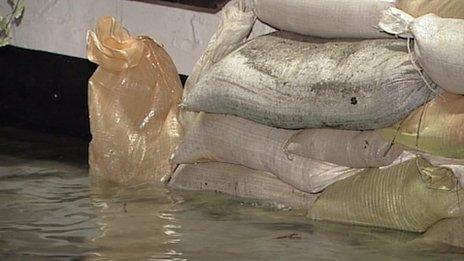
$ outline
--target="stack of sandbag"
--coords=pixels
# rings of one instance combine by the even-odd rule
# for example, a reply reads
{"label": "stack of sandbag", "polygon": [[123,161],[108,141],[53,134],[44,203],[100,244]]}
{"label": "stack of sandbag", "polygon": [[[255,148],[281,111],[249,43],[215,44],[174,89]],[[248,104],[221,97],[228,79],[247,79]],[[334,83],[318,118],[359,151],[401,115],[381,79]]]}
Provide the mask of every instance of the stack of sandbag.
{"label": "stack of sandbag", "polygon": [[[222,23],[187,81],[181,106],[183,110],[181,121],[186,134],[171,160],[180,165],[169,182],[169,186],[186,189],[210,190],[243,197],[254,197],[309,208],[309,217],[316,219],[421,232],[440,220],[464,215],[464,209],[456,196],[461,190],[464,173],[464,131],[464,98],[460,92],[449,93],[459,87],[458,81],[464,82],[461,74],[455,74],[463,60],[459,60],[463,45],[456,50],[464,34],[453,36],[456,41],[449,44],[450,64],[442,60],[441,70],[454,70],[440,83],[439,71],[428,71],[421,61],[431,61],[439,64],[440,60],[429,58],[429,40],[419,43],[397,38],[384,28],[388,18],[396,23],[388,28],[403,29],[398,35],[409,34],[413,18],[399,26],[402,16],[391,15],[395,7],[409,8],[405,1],[365,0],[361,1],[293,0],[254,0],[252,6],[258,18],[281,31],[245,40],[255,20],[251,7],[243,1],[232,1],[224,10]],[[420,12],[417,1],[408,1],[414,10]],[[442,55],[447,51],[442,48],[433,55]],[[446,17],[446,8],[440,8],[440,13]],[[301,200],[308,200],[308,204],[300,204]],[[417,59],[420,53],[424,59]]]}

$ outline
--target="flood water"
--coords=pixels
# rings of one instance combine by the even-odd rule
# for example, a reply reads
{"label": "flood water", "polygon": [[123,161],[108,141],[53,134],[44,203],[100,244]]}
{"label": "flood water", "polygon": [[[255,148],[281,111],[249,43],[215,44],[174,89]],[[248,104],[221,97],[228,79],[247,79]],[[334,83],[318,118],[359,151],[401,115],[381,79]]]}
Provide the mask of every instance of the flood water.
{"label": "flood water", "polygon": [[386,230],[309,221],[302,212],[278,210],[271,205],[242,199],[236,199],[211,193],[173,191],[152,184],[129,188],[116,187],[112,185],[92,185],[88,173],[86,161],[87,146],[84,141],[4,128],[0,132],[0,260],[374,260],[464,260],[464,250],[425,242],[417,234]]}

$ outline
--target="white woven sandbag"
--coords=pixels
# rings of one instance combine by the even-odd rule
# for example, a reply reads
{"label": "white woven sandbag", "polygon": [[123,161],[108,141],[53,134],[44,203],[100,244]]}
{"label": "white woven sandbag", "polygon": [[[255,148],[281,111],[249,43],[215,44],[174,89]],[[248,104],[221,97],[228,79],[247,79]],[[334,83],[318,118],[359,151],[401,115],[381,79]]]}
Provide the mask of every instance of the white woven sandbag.
{"label": "white woven sandbag", "polygon": [[379,26],[388,33],[399,35],[405,37],[412,37],[415,39],[414,50],[415,55],[419,64],[431,79],[442,88],[450,92],[458,94],[464,94],[464,19],[458,19],[442,18],[432,14],[425,15],[415,19],[411,16],[396,8],[389,8],[384,14],[380,21]]}
{"label": "white woven sandbag", "polygon": [[296,131],[275,128],[263,125],[244,119],[229,115],[200,113],[188,120],[184,117],[182,123],[186,130],[184,138],[173,157],[173,162],[180,164],[192,164],[200,162],[222,162],[240,165],[257,170],[262,170],[273,174],[283,181],[302,191],[310,193],[317,193],[337,181],[356,174],[363,170],[340,166],[335,164],[307,158],[296,155],[289,156],[284,152],[284,148],[290,137],[294,135]]}
{"label": "white woven sandbag", "polygon": [[353,40],[332,40],[310,37],[280,31],[250,40],[215,64],[211,68],[188,92],[184,93],[182,105],[185,110],[236,115],[265,125],[289,129],[316,128],[320,127],[353,130],[371,130],[391,126],[407,116],[415,109],[434,97],[433,86],[427,86],[411,61],[405,40],[397,39]]}
{"label": "white woven sandbag", "polygon": [[254,10],[260,20],[276,28],[301,34],[329,38],[389,38],[388,34],[383,33],[378,27],[378,22],[382,12],[387,8],[395,5],[396,0],[255,0],[255,5]]}
{"label": "white woven sandbag", "polygon": [[168,183],[168,186],[178,189],[204,191],[212,191],[227,194],[236,197],[261,200],[297,209],[309,209],[317,198],[318,194],[311,194],[300,191],[283,182],[270,173],[251,169],[243,166],[233,164],[214,162],[209,163],[185,164],[179,166]]}
{"label": "white woven sandbag", "polygon": [[390,164],[401,155],[404,150],[404,146],[391,144],[391,141],[384,139],[380,134],[375,131],[354,131],[330,129],[304,129],[299,132],[290,139],[287,143],[286,151],[305,157],[333,163],[344,166],[356,168],[362,168],[386,166]]}
{"label": "white woven sandbag", "polygon": [[185,85],[185,92],[188,92],[193,85],[195,85],[204,74],[209,71],[210,67],[239,46],[248,36],[256,20],[256,18],[248,2],[244,0],[234,0],[224,7],[222,11],[222,19],[217,30],[210,40],[206,49],[196,64]]}

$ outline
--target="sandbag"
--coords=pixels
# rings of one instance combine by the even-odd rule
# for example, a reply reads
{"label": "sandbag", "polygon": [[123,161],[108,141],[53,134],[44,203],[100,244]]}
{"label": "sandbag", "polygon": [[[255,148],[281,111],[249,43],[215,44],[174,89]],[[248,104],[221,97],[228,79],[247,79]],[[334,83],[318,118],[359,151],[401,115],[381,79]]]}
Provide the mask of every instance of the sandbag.
{"label": "sandbag", "polygon": [[304,157],[311,158],[353,168],[362,168],[386,166],[392,164],[402,153],[404,149],[401,145],[393,145],[381,136],[375,131],[354,131],[327,129],[305,129],[297,133],[289,140],[285,150],[290,153],[299,155]]}
{"label": "sandbag", "polygon": [[446,18],[455,18],[464,19],[464,1],[460,0],[397,0],[397,8],[402,10],[407,13],[415,17],[417,17],[431,13]]}
{"label": "sandbag", "polygon": [[[422,151],[433,155],[451,158],[464,159],[464,96],[445,92],[430,102],[416,110],[404,120],[388,128],[379,130],[379,133],[386,139],[409,147],[415,150],[417,142],[417,148]],[[417,140],[417,134],[419,134],[419,138]]]}
{"label": "sandbag", "polygon": [[435,83],[445,90],[457,94],[464,94],[464,19],[449,19],[441,18],[433,14],[424,15],[416,19],[400,10],[393,8],[389,8],[385,12],[380,21],[379,26],[387,32],[409,38],[414,37],[415,41],[414,48],[414,53],[419,65]]}
{"label": "sandbag", "polygon": [[410,61],[405,41],[393,39],[388,40],[342,41],[334,41],[305,37],[284,32],[278,32],[259,37],[248,42],[213,66],[184,97],[182,105],[186,110],[234,115],[270,126],[291,129],[330,127],[341,129],[362,130],[375,129],[392,125],[408,115],[413,110],[435,96],[434,92],[429,89]]}
{"label": "sandbag", "polygon": [[211,162],[212,163],[185,164],[178,167],[168,184],[170,187],[188,190],[211,191],[218,192],[238,197],[268,201],[298,209],[308,209],[317,197],[317,195],[302,192],[283,182],[278,179],[273,175],[267,172],[254,170],[238,165],[223,163]]}
{"label": "sandbag", "polygon": [[457,193],[463,193],[452,171],[447,168],[433,166],[424,159],[418,158],[387,169],[372,169],[366,170],[354,176],[335,183],[324,191],[315,203],[308,215],[313,219],[347,223],[351,224],[389,228],[417,232],[423,232],[433,224],[444,218],[464,216],[464,202],[457,197]]}
{"label": "sandbag", "polygon": [[387,34],[381,32],[378,27],[378,22],[382,12],[387,8],[395,5],[396,0],[284,0],[255,0],[255,12],[260,20],[276,28],[305,35],[309,35],[327,38],[389,38]]}
{"label": "sandbag", "polygon": [[185,93],[187,93],[199,80],[205,73],[209,71],[211,66],[221,60],[225,56],[237,48],[247,37],[251,31],[256,19],[256,17],[251,9],[252,9],[245,0],[233,0],[224,7],[222,11],[222,18],[217,30],[210,40],[206,49],[195,65],[185,84]]}
{"label": "sandbag", "polygon": [[424,241],[436,242],[445,244],[450,245],[456,247],[464,248],[464,218],[460,217],[462,218],[457,218],[445,219],[439,222],[434,225],[429,229],[427,231],[419,240]]}
{"label": "sandbag", "polygon": [[95,177],[107,179],[120,184],[131,185],[157,180],[171,173],[172,167],[169,158],[179,141],[181,133],[181,127],[178,121],[178,107],[182,94],[181,83],[176,69],[168,54],[157,44],[152,40],[146,37],[132,38],[124,28],[111,17],[103,17],[98,22],[95,32],[89,32],[87,38],[88,58],[99,66],[89,81],[88,101],[92,139],[89,148],[89,161],[91,174]]}
{"label": "sandbag", "polygon": [[173,157],[173,162],[180,164],[189,164],[212,161],[223,162],[241,165],[252,169],[265,171],[273,174],[283,181],[302,191],[310,193],[318,193],[332,183],[360,172],[361,170],[336,165],[295,155],[290,158],[286,155],[283,149],[288,139],[297,132],[294,131],[274,128],[258,124],[248,120],[228,115],[224,115],[200,113],[197,117],[184,124],[185,130],[185,137]]}
{"label": "sandbag", "polygon": [[381,167],[379,169],[387,169],[393,166],[399,165],[404,163],[410,160],[420,157],[426,160],[434,166],[438,166],[447,168],[451,170],[459,182],[461,187],[464,188],[464,159],[455,159],[432,155],[424,152],[412,150],[411,151],[405,150],[394,162],[387,166]]}

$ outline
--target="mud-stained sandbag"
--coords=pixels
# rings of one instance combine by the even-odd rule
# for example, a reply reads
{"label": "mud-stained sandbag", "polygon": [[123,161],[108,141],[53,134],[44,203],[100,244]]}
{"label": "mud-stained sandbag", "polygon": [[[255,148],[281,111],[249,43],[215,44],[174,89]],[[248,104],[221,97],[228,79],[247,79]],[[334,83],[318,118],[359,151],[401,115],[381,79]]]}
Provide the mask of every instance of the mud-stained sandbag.
{"label": "mud-stained sandbag", "polygon": [[181,83],[176,69],[168,54],[157,44],[152,40],[146,37],[134,38],[111,17],[103,17],[98,23],[95,32],[88,32],[88,58],[99,66],[89,81],[89,102],[90,124],[92,139],[89,148],[89,156],[90,172],[94,177],[107,179],[120,184],[132,185],[161,179],[164,175],[171,174],[172,168],[169,158],[180,140],[181,128],[178,119],[178,107],[182,94]]}
{"label": "mud-stained sandbag", "polygon": [[378,22],[382,12],[389,7],[395,6],[395,0],[284,0],[254,0],[255,4],[255,12],[260,20],[276,28],[305,35],[316,36],[326,38],[389,38],[387,34],[381,32],[378,27]]}
{"label": "mud-stained sandbag", "polygon": [[300,191],[285,183],[278,179],[273,175],[267,172],[254,170],[239,165],[211,162],[213,163],[184,164],[178,167],[168,184],[170,187],[188,190],[211,191],[218,192],[238,197],[262,200],[280,204],[298,209],[309,209],[317,197],[317,194],[311,194]]}
{"label": "mud-stained sandbag", "polygon": [[[433,155],[451,158],[464,159],[464,96],[444,92],[437,98],[416,110],[404,120],[391,127],[379,130],[379,133],[386,139],[412,148],[416,148],[416,142],[418,142],[418,149]],[[417,140],[417,133],[419,133],[419,137]]]}
{"label": "mud-stained sandbag", "polygon": [[389,8],[384,14],[380,20],[379,26],[388,33],[394,34],[409,38],[414,38],[414,53],[418,63],[432,80],[439,86],[447,91],[458,94],[464,94],[464,19],[454,19],[442,18],[433,14],[424,15],[416,19],[396,8]]}
{"label": "mud-stained sandbag", "polygon": [[294,135],[289,141],[285,151],[305,157],[333,163],[343,166],[358,168],[378,167],[390,165],[402,154],[404,147],[399,145],[392,145],[391,142],[383,138],[375,131],[354,131],[327,129],[305,129]]}
{"label": "mud-stained sandbag", "polygon": [[294,131],[274,128],[252,122],[235,116],[200,113],[197,117],[191,120],[188,124],[184,124],[186,130],[184,139],[173,157],[174,162],[180,164],[214,161],[236,164],[259,170],[270,172],[285,182],[300,190],[311,193],[317,193],[332,183],[360,172],[362,170],[339,166],[334,164],[306,158],[296,155],[290,157],[286,155],[283,149],[288,139],[297,132]]}
{"label": "mud-stained sandbag", "polygon": [[327,127],[357,130],[375,129],[390,126],[408,115],[414,109],[423,104],[435,95],[427,86],[411,62],[407,50],[405,41],[393,39],[356,41],[333,41],[315,38],[311,38],[284,32],[278,32],[259,37],[248,42],[213,66],[184,98],[182,104],[187,110],[234,115],[270,126],[292,129]]}
{"label": "mud-stained sandbag", "polygon": [[369,169],[354,176],[338,182],[327,188],[318,199],[310,211],[309,216],[314,219],[346,223],[358,225],[373,226],[417,232],[423,232],[433,224],[444,218],[464,216],[464,202],[457,197],[457,193],[463,192],[451,170],[441,167],[435,167],[423,159],[414,159],[400,165],[386,169]]}
{"label": "mud-stained sandbag", "polygon": [[437,223],[427,230],[427,232],[418,240],[424,241],[435,242],[450,245],[456,247],[464,248],[464,218],[453,218],[451,219],[446,219],[441,221]]}
{"label": "mud-stained sandbag", "polygon": [[397,0],[396,8],[400,9],[414,17],[417,17],[431,13],[446,18],[455,18],[464,19],[464,1],[460,0]]}

